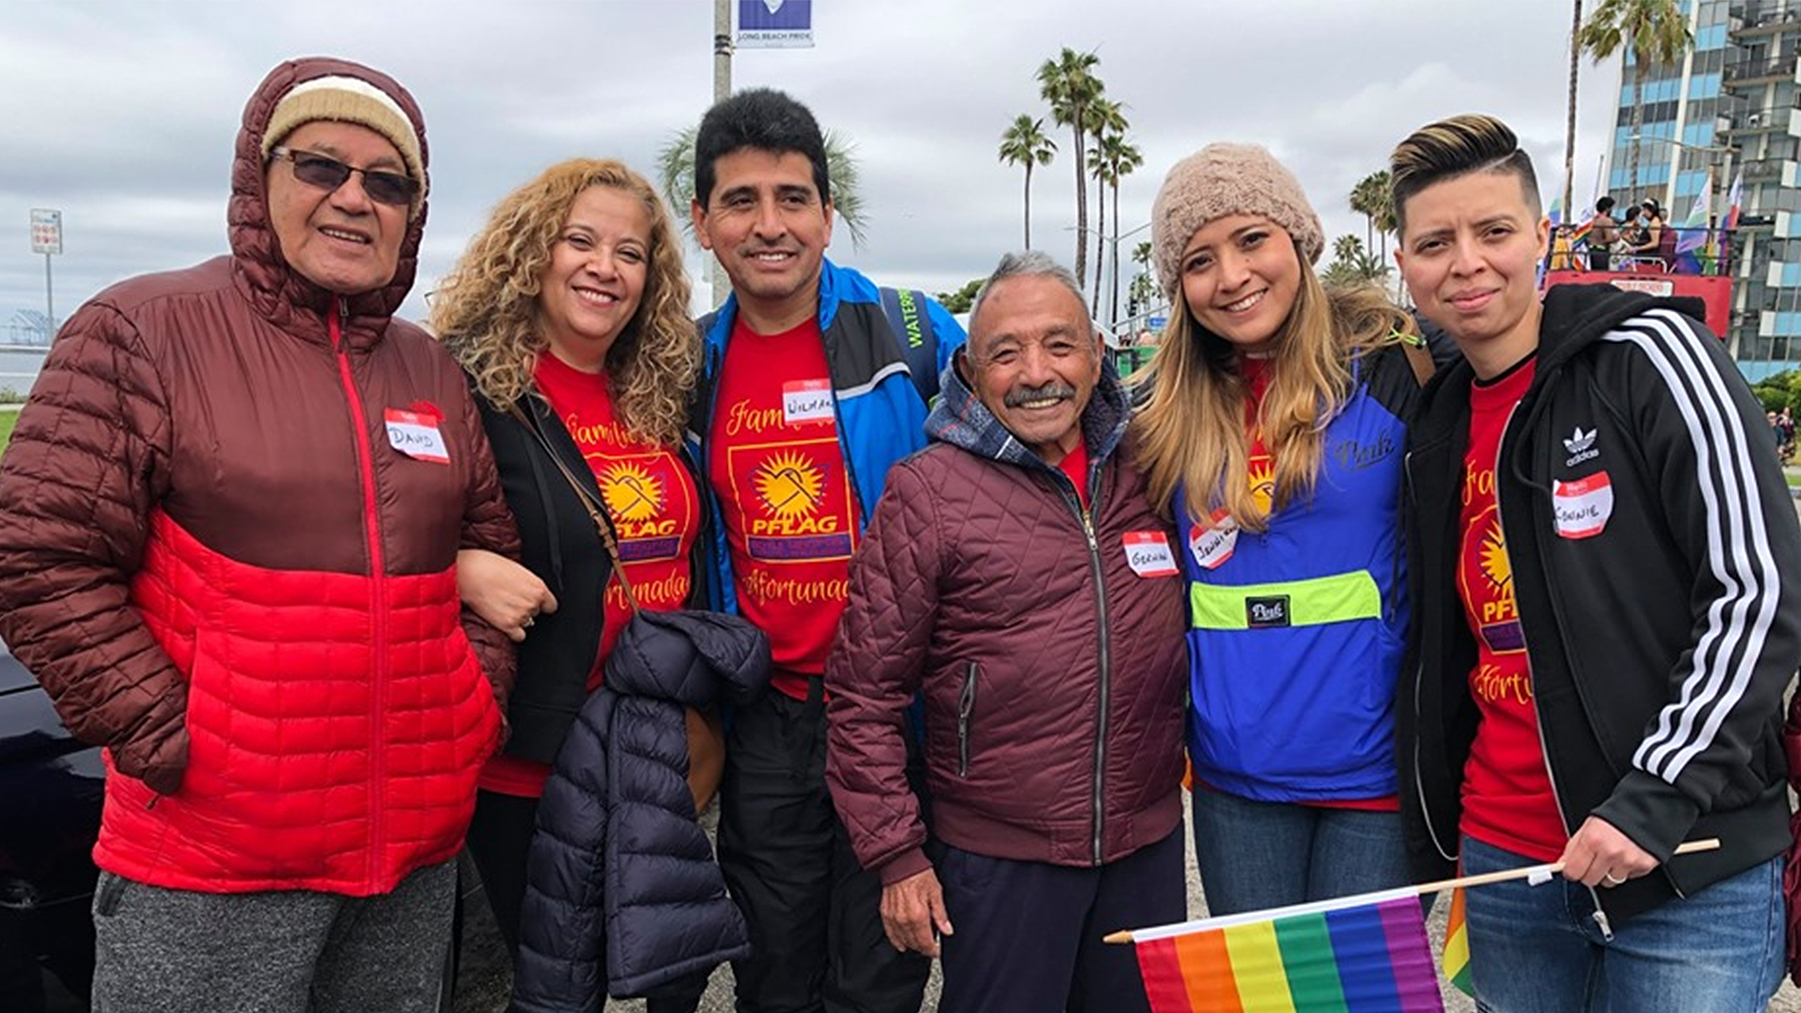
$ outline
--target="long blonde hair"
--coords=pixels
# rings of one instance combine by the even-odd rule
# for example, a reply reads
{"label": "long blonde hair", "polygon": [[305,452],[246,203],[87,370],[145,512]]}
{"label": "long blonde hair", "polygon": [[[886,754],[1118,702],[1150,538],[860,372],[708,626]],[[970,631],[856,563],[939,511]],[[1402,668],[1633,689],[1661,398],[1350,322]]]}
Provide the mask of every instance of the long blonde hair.
{"label": "long blonde hair", "polygon": [[549,344],[538,322],[540,278],[576,197],[590,187],[610,187],[641,201],[650,219],[650,251],[645,292],[638,310],[608,351],[605,363],[616,414],[633,438],[664,445],[679,443],[700,363],[700,337],[689,315],[690,289],[676,232],[663,201],[643,178],[617,160],[573,159],[556,164],[502,200],[433,297],[430,319],[433,328],[472,377],[483,398],[502,408],[536,392],[532,373]]}
{"label": "long blonde hair", "polygon": [[1133,422],[1137,463],[1148,475],[1152,501],[1167,510],[1179,485],[1185,491],[1184,507],[1196,523],[1207,526],[1215,510],[1223,509],[1241,528],[1266,531],[1269,515],[1313,494],[1323,458],[1325,428],[1343,407],[1351,388],[1350,362],[1358,356],[1414,330],[1412,321],[1373,284],[1327,291],[1305,258],[1300,258],[1300,282],[1295,303],[1274,339],[1271,376],[1254,423],[1274,461],[1274,489],[1268,514],[1257,502],[1248,477],[1251,433],[1246,423],[1247,385],[1236,366],[1237,353],[1231,343],[1205,329],[1185,306],[1172,316],[1146,372],[1150,397]]}

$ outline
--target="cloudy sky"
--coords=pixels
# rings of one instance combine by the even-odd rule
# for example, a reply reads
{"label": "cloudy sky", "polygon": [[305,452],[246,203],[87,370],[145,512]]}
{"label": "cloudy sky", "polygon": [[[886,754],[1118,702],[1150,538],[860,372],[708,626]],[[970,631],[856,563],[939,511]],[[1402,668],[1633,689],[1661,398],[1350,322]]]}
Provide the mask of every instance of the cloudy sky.
{"label": "cloudy sky", "polygon": [[[867,243],[857,250],[841,228],[830,255],[887,283],[944,291],[987,273],[1001,252],[1021,245],[1021,171],[996,160],[999,135],[1018,113],[1049,117],[1032,75],[1062,45],[1097,52],[1108,95],[1123,102],[1146,166],[1123,182],[1119,199],[1126,230],[1145,224],[1162,174],[1180,157],[1214,139],[1264,142],[1300,176],[1332,235],[1365,230],[1344,196],[1413,127],[1451,113],[1486,110],[1511,122],[1536,158],[1546,191],[1561,188],[1570,3],[1560,0],[814,0],[815,49],[739,51],[733,83],[786,88],[858,145],[867,210]],[[272,64],[296,55],[339,54],[387,70],[416,94],[426,114],[434,184],[419,284],[404,313],[423,316],[422,292],[449,267],[497,199],[553,161],[576,155],[617,156],[649,175],[669,134],[696,121],[712,99],[711,0],[256,2],[16,0],[0,6],[0,326],[19,309],[44,307],[44,257],[29,252],[29,209],[62,209],[66,251],[53,263],[58,318],[108,283],[137,273],[188,265],[225,250],[226,175],[243,103]],[[1059,158],[1033,175],[1033,244],[1073,261],[1073,170],[1067,129],[1058,129]],[[1590,196],[1619,78],[1616,63],[1584,67],[1579,116],[1576,199]]]}

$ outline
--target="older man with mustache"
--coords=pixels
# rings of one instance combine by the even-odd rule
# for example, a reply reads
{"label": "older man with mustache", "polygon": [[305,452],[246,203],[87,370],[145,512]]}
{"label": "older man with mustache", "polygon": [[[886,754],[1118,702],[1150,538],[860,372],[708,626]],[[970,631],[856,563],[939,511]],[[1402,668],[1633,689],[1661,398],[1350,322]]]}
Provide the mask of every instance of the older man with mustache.
{"label": "older man with mustache", "polygon": [[[968,344],[941,378],[942,396],[926,424],[932,445],[894,467],[851,571],[850,599],[824,676],[828,698],[827,780],[859,861],[883,881],[882,920],[894,947],[943,958],[942,1011],[1148,1008],[1131,953],[1101,945],[1102,933],[1116,927],[1181,920],[1185,916],[1180,800],[1185,673],[1184,614],[1170,524],[1156,514],[1123,440],[1128,411],[1118,380],[1106,363],[1074,277],[1041,253],[1006,256],[975,299]],[[917,694],[923,698],[931,828],[905,775],[904,714]]]}

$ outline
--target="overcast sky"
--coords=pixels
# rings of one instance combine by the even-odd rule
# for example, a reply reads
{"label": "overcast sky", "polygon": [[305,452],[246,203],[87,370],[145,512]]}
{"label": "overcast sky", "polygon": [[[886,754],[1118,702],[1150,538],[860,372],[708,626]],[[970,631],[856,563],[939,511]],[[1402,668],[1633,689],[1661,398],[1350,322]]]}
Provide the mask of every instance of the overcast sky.
{"label": "overcast sky", "polygon": [[[738,52],[733,84],[780,86],[811,106],[822,124],[854,139],[862,162],[868,241],[858,250],[842,228],[829,254],[889,284],[944,291],[987,273],[1001,253],[1021,245],[1022,170],[997,161],[998,136],[1019,112],[1044,117],[1060,147],[1057,161],[1033,174],[1033,245],[1073,262],[1073,169],[1067,128],[1054,128],[1032,75],[1062,45],[1097,52],[1108,96],[1123,102],[1146,166],[1121,184],[1121,215],[1127,231],[1144,224],[1165,170],[1210,140],[1260,141],[1296,170],[1332,235],[1365,232],[1345,195],[1412,128],[1448,114],[1483,110],[1510,121],[1535,157],[1546,193],[1561,188],[1570,2],[1557,0],[814,0],[815,48]],[[498,198],[556,160],[577,155],[616,156],[652,176],[657,150],[676,129],[695,123],[712,98],[711,0],[251,2],[16,0],[0,6],[0,323],[44,303],[44,257],[29,252],[29,209],[62,209],[66,251],[53,262],[58,318],[109,283],[134,274],[189,265],[226,250],[225,209],[231,148],[246,99],[270,67],[286,57],[320,54],[348,57],[388,71],[415,94],[427,118],[433,185],[419,283],[402,313],[423,316],[423,292],[447,269]],[[1583,67],[1575,192],[1590,200],[1619,78],[1618,63]],[[704,282],[702,254],[692,248],[688,263]]]}

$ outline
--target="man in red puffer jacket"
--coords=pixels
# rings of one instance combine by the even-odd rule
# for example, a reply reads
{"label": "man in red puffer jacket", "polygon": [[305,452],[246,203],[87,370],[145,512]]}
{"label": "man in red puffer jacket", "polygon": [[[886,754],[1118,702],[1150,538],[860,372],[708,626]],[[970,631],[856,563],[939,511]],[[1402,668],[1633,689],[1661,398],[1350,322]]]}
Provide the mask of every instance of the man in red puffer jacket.
{"label": "man in red puffer jacket", "polygon": [[105,746],[109,775],[96,859],[96,1010],[414,1011],[433,1008],[454,902],[454,860],[472,813],[476,774],[497,743],[512,660],[505,636],[458,611],[453,565],[459,547],[518,550],[484,434],[458,367],[422,329],[392,318],[413,283],[427,188],[424,124],[411,95],[383,74],[345,61],[308,58],[276,67],[248,103],[236,145],[229,210],[231,253],[185,270],[128,279],[90,299],[61,329],[0,469],[0,634],[43,684],[75,735]]}

